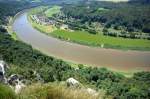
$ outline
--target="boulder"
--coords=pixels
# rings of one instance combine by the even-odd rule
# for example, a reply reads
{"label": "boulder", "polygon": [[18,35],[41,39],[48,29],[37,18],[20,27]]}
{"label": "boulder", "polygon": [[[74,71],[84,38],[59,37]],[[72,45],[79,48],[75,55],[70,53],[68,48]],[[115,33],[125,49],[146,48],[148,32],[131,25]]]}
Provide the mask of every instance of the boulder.
{"label": "boulder", "polygon": [[15,85],[17,80],[19,79],[19,75],[15,74],[12,74],[8,79],[8,84],[13,85]]}
{"label": "boulder", "polygon": [[25,87],[26,87],[21,81],[17,80],[16,82],[15,89],[15,93],[18,93],[16,94],[20,93],[21,90]]}
{"label": "boulder", "polygon": [[40,83],[44,83],[44,79],[42,78],[40,74],[35,71],[34,70],[34,75],[37,77],[35,79]]}
{"label": "boulder", "polygon": [[90,88],[87,88],[87,92],[92,95],[97,96],[98,94],[99,93],[95,90]]}
{"label": "boulder", "polygon": [[73,78],[71,78],[67,79],[66,83],[67,81],[67,86],[68,86],[71,87],[69,86],[74,87],[79,87],[79,83],[80,84],[77,80]]}

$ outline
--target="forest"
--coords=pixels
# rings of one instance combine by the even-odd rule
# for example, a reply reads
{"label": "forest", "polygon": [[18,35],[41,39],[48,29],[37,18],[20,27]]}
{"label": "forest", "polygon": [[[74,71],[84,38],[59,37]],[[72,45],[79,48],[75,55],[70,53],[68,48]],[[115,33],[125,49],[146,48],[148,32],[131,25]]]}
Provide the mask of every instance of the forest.
{"label": "forest", "polygon": [[[148,99],[150,96],[150,72],[140,72],[136,73],[131,77],[126,77],[123,75],[119,73],[113,72],[104,68],[88,67],[86,67],[80,64],[78,65],[78,69],[76,69],[66,62],[62,60],[42,54],[42,53],[34,49],[29,45],[26,44],[21,41],[17,40],[14,40],[11,36],[3,26],[8,24],[8,20],[5,20],[6,18],[14,16],[17,12],[25,8],[29,8],[30,7],[23,3],[17,2],[7,2],[7,6],[5,3],[0,2],[0,23],[1,27],[0,32],[0,60],[4,60],[5,61],[9,64],[10,68],[7,72],[7,76],[9,76],[12,74],[16,74],[20,75],[25,79],[26,79],[25,83],[28,84],[36,83],[38,81],[37,80],[34,75],[34,71],[37,71],[41,76],[44,80],[44,83],[59,81],[65,81],[68,77],[73,77],[79,81],[83,84],[88,86],[92,86],[96,89],[99,90],[101,89],[106,91],[106,99],[110,96],[114,99]],[[5,91],[0,91],[0,96],[2,96],[6,94],[9,89],[7,90],[4,86],[0,85],[0,90],[4,90],[5,88]],[[80,14],[83,15],[79,12],[79,16],[73,16],[79,18]],[[134,29],[137,28],[133,26]],[[68,13],[67,11],[64,13]],[[143,23],[141,24],[145,24],[147,23]]]}

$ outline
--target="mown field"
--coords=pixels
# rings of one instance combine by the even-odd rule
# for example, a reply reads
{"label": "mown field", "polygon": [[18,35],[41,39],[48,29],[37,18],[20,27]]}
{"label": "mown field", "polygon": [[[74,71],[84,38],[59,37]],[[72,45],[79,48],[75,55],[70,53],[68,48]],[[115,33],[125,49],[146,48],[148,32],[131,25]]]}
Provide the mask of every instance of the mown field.
{"label": "mown field", "polygon": [[98,34],[97,35],[89,34],[88,32],[84,31],[76,31],[72,32],[63,30],[57,30],[52,33],[52,34],[60,38],[63,38],[64,39],[73,41],[87,44],[92,45],[96,45],[94,46],[98,45],[98,46],[102,44],[104,44],[104,47],[106,44],[106,47],[112,46],[117,47],[121,46],[119,47],[124,48],[141,48],[150,49],[150,42],[149,40],[135,39],[128,39],[118,38],[105,36]]}

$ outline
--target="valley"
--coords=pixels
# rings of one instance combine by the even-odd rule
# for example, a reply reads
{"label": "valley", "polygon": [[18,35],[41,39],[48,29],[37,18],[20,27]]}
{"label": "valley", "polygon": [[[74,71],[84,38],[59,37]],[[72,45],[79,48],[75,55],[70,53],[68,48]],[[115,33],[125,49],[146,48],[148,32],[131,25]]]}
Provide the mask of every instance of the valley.
{"label": "valley", "polygon": [[150,42],[149,38],[150,34],[150,19],[149,13],[150,4],[149,0],[130,0],[127,2],[123,2],[120,0],[0,0],[0,99],[149,99],[150,93]]}
{"label": "valley", "polygon": [[77,44],[71,43],[64,41],[59,40],[52,37],[48,37],[48,36],[41,33],[37,30],[34,29],[27,19],[27,13],[25,12],[18,17],[14,23],[13,28],[14,32],[16,32],[18,37],[25,42],[32,45],[35,48],[48,55],[63,59],[74,63],[90,65],[100,67],[104,67],[108,68],[112,70],[121,71],[129,71],[127,72],[147,70],[149,71],[150,69],[148,66],[150,63],[150,61],[148,60],[150,57],[150,53],[145,51],[146,52],[134,51],[127,51],[101,48],[94,48]]}

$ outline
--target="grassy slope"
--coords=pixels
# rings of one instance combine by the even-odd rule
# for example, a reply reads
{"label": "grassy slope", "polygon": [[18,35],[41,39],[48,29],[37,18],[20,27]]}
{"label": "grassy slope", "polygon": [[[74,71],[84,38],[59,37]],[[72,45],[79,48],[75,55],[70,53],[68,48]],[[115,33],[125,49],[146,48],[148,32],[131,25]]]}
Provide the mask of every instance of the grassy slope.
{"label": "grassy slope", "polygon": [[20,94],[21,99],[97,99],[101,98],[99,96],[95,96],[88,94],[85,90],[73,88],[69,88],[64,85],[56,83],[50,83],[48,84],[34,84],[29,86],[23,90],[22,91]]}
{"label": "grassy slope", "polygon": [[61,83],[53,82],[55,83],[39,84],[41,83],[32,84],[28,86],[21,90],[22,91],[18,94],[15,94],[15,93],[9,86],[0,84],[0,99],[101,99],[104,95],[106,93],[102,92],[101,93],[96,95],[96,96],[90,94],[86,91],[86,87],[85,89],[83,88],[71,88],[67,87],[65,83]]}
{"label": "grassy slope", "polygon": [[9,87],[0,83],[0,99],[16,99],[16,96],[12,89]]}

